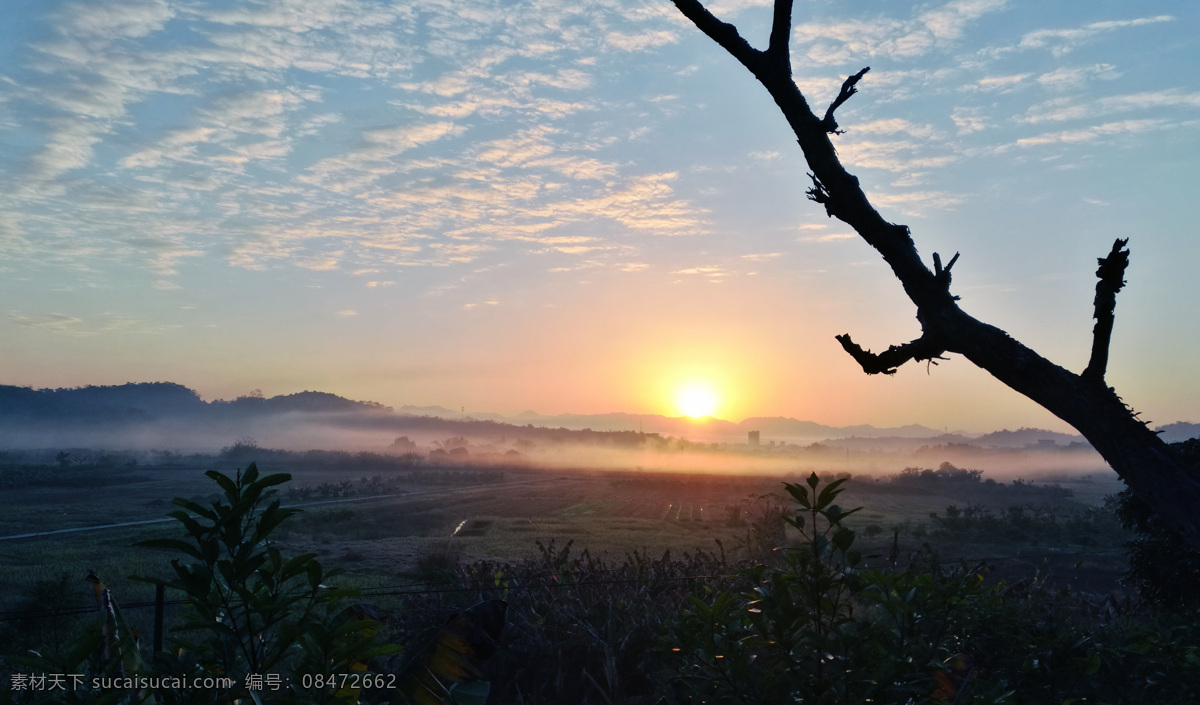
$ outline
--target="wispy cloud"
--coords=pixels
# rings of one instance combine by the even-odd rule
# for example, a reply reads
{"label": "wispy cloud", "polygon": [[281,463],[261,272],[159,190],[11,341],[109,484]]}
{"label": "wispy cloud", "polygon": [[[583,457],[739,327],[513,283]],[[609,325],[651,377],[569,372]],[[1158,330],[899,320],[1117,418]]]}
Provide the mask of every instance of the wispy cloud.
{"label": "wispy cloud", "polygon": [[18,313],[9,313],[9,319],[16,325],[33,328],[41,328],[60,333],[75,333],[79,325],[83,323],[83,319],[65,314],[53,313],[29,316]]}
{"label": "wispy cloud", "polygon": [[950,209],[963,202],[964,197],[960,194],[938,191],[914,191],[910,192],[887,194],[872,194],[872,202],[883,207],[894,207],[904,214],[913,217],[925,217],[930,211]]}
{"label": "wispy cloud", "polygon": [[1200,108],[1200,92],[1191,92],[1178,89],[1166,89],[1162,90],[1110,96],[1088,101],[1080,101],[1073,99],[1054,99],[1029,108],[1021,121],[1032,124],[1096,118],[1127,112],[1146,110],[1158,111],[1178,108],[1194,110]]}
{"label": "wispy cloud", "polygon": [[1038,76],[1037,81],[1042,86],[1052,90],[1064,90],[1081,88],[1091,81],[1096,80],[1110,81],[1119,78],[1121,74],[1114,65],[1105,63],[1086,66],[1062,67]]}
{"label": "wispy cloud", "polygon": [[856,233],[848,232],[839,232],[820,235],[806,236],[797,239],[802,242],[826,243],[858,238],[859,237]]}
{"label": "wispy cloud", "polygon": [[963,135],[981,131],[995,126],[981,108],[975,107],[955,107],[950,117],[958,129],[958,134]]}
{"label": "wispy cloud", "polygon": [[622,51],[639,51],[674,43],[678,42],[678,37],[674,31],[658,30],[634,34],[628,34],[620,32],[610,32],[605,37],[606,43],[613,48]]}
{"label": "wispy cloud", "polygon": [[1042,29],[1027,33],[1021,39],[1018,45],[1019,49],[1049,49],[1056,56],[1065,55],[1084,43],[1100,35],[1122,29],[1175,21],[1175,17],[1168,15],[1159,15],[1149,17],[1121,20],[1100,21],[1069,29]]}
{"label": "wispy cloud", "polygon": [[1003,9],[1007,4],[1007,0],[956,0],[938,7],[919,12],[915,17],[904,19],[878,17],[870,18],[857,18],[828,22],[798,24],[794,31],[796,42],[809,45],[804,54],[809,61],[826,64],[837,64],[877,57],[888,57],[894,59],[910,59],[924,55],[936,48],[950,45],[961,38],[966,26],[986,15]]}
{"label": "wispy cloud", "polygon": [[1170,121],[1162,119],[1144,119],[1142,120],[1129,120],[1110,122],[1078,129],[1047,133],[1037,136],[1018,139],[1016,145],[1024,147],[1052,144],[1074,143],[1089,142],[1100,138],[1132,133],[1137,133],[1162,129],[1173,125]]}
{"label": "wispy cloud", "polygon": [[9,312],[9,320],[17,326],[43,330],[58,334],[76,337],[89,337],[108,333],[155,332],[165,330],[173,325],[148,324],[137,318],[106,313],[99,314],[88,320],[75,316],[60,313],[26,314],[19,312]]}

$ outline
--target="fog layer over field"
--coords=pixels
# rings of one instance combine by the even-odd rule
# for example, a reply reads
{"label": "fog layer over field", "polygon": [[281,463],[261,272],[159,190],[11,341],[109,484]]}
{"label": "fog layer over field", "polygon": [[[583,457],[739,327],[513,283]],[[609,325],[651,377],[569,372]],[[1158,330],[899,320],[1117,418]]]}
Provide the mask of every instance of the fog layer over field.
{"label": "fog layer over field", "polygon": [[[936,468],[946,461],[958,467],[979,469],[998,479],[1105,470],[1105,462],[1077,435],[1035,429],[1003,430],[981,435],[940,431],[915,424],[891,429],[864,425],[837,427],[785,417],[754,417],[735,422],[712,418],[667,417],[649,414],[623,414],[539,416],[529,411],[513,419],[489,414],[476,417],[440,407],[391,409],[374,402],[351,400],[321,392],[305,392],[268,398],[258,395],[206,402],[193,390],[175,383],[158,382],[66,389],[36,389],[0,385],[0,450],[40,449],[52,459],[65,450],[81,449],[67,465],[83,466],[87,448],[140,453],[143,460],[219,454],[230,463],[269,459],[276,465],[344,462],[303,453],[317,448],[355,456],[357,464],[402,467],[525,467],[799,475],[813,471],[889,475],[910,467]],[[1162,427],[1164,440],[1192,437],[1199,428],[1183,423]]]}
{"label": "fog layer over field", "polygon": [[383,419],[297,412],[261,417],[221,420],[165,419],[134,423],[5,424],[0,430],[0,449],[76,450],[75,458],[81,457],[80,448],[143,453],[143,462],[154,462],[155,452],[170,451],[174,456],[223,452],[232,460],[262,460],[278,453],[278,462],[287,463],[287,454],[318,449],[405,459],[413,466],[532,467],[551,469],[629,470],[798,475],[813,471],[879,475],[891,475],[907,467],[937,467],[942,463],[983,470],[987,476],[1000,480],[1049,474],[1097,472],[1108,468],[1099,455],[1087,445],[1024,429],[1020,436],[904,438],[893,437],[816,439],[812,438],[777,439],[754,445],[744,439],[702,443],[650,433],[577,431],[481,422],[450,421],[426,417],[390,417]]}

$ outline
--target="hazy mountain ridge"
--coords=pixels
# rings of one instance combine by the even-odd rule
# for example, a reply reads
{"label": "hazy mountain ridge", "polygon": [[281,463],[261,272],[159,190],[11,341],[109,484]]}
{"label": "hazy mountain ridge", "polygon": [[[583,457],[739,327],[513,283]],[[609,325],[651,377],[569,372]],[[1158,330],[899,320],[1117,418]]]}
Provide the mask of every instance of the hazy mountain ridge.
{"label": "hazy mountain ridge", "polygon": [[[487,413],[464,413],[439,406],[402,406],[396,410],[375,402],[350,400],[334,394],[312,391],[269,397],[256,395],[206,402],[192,389],[169,381],[47,390],[0,384],[0,417],[10,424],[41,425],[54,420],[94,426],[137,425],[154,422],[172,424],[203,420],[228,426],[243,420],[281,418],[289,414],[342,428],[403,433],[410,429],[452,434],[528,435],[536,428],[539,436],[573,434],[593,442],[601,440],[601,434],[620,434],[622,446],[638,434],[673,436],[692,440],[747,443],[749,431],[759,431],[761,444],[826,442],[832,445],[864,449],[894,445],[913,447],[970,443],[982,447],[1015,448],[1047,444],[1062,446],[1084,442],[1078,435],[1026,428],[983,434],[947,433],[916,424],[893,428],[858,425],[839,427],[785,417],[752,417],[736,422],[712,418],[699,419],[630,413],[542,415],[528,410],[513,417]],[[1200,436],[1200,424],[1180,422],[1158,428],[1168,442]]]}
{"label": "hazy mountain ridge", "polygon": [[0,384],[0,416],[29,417],[69,417],[74,418],[105,415],[126,416],[136,418],[150,418],[164,414],[177,415],[194,413],[207,406],[196,392],[182,385],[166,382],[132,383],[113,386],[90,386],[78,388],[37,389]]}
{"label": "hazy mountain ridge", "polygon": [[353,401],[330,393],[309,391],[273,397],[245,396],[230,400],[203,401],[198,393],[185,386],[168,382],[154,382],[74,388],[38,389],[0,384],[0,416],[37,418],[63,416],[74,418],[114,414],[139,418],[157,418],[209,412],[218,413],[226,412],[279,414],[284,413],[391,412],[390,408],[374,402]]}
{"label": "hazy mountain ridge", "polygon": [[1169,443],[1179,442],[1200,437],[1200,424],[1184,422],[1177,422],[1160,426],[1155,429],[1162,439]]}
{"label": "hazy mountain ridge", "polygon": [[1072,443],[1085,442],[1081,435],[1075,434],[1069,434],[1030,428],[1021,428],[1015,431],[1011,431],[1007,429],[986,434],[975,439],[975,443],[983,446],[1000,447],[1025,447],[1043,443],[1052,443],[1056,445],[1066,445]]}

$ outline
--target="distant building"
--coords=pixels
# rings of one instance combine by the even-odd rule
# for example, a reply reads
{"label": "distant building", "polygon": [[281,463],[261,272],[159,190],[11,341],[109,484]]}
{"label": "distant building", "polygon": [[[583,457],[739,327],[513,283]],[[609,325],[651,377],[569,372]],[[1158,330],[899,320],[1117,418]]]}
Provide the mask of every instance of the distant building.
{"label": "distant building", "polygon": [[753,447],[756,447],[760,445],[760,431],[754,430],[756,431],[748,431],[748,444]]}

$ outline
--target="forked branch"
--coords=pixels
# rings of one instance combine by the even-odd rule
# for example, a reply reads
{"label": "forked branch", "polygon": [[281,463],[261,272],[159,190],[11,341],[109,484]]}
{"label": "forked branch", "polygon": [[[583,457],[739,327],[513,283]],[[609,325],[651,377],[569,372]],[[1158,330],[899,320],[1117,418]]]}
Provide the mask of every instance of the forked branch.
{"label": "forked branch", "polygon": [[1077,429],[1139,495],[1156,507],[1192,544],[1200,548],[1200,478],[1184,468],[1162,441],[1139,420],[1103,382],[1117,291],[1121,290],[1128,254],[1121,239],[1099,265],[1092,358],[1083,374],[1075,374],[1051,362],[996,327],[983,323],[963,311],[949,291],[951,269],[958,255],[944,266],[935,254],[933,272],[922,262],[906,226],[887,222],[870,203],[857,178],[845,171],[829,137],[839,132],[833,113],[853,95],[866,69],[848,78],[823,118],[816,117],[792,77],[788,45],[793,0],[776,0],[768,51],[753,49],[733,26],[717,19],[697,0],[671,0],[686,17],[745,66],[768,91],[789,124],[803,152],[814,185],[806,195],[823,206],[829,215],[845,222],[883,257],[916,307],[923,334],[918,339],[876,355],[861,348],[845,335],[836,337],[866,372],[890,374],[908,360],[932,360],[947,352],[958,353]]}
{"label": "forked branch", "polygon": [[822,122],[827,133],[842,134],[845,132],[838,129],[838,125],[834,117],[835,110],[858,92],[856,85],[866,73],[870,71],[870,67],[865,67],[857,73],[847,78],[844,82],[838,95],[830,105],[826,112]]}

